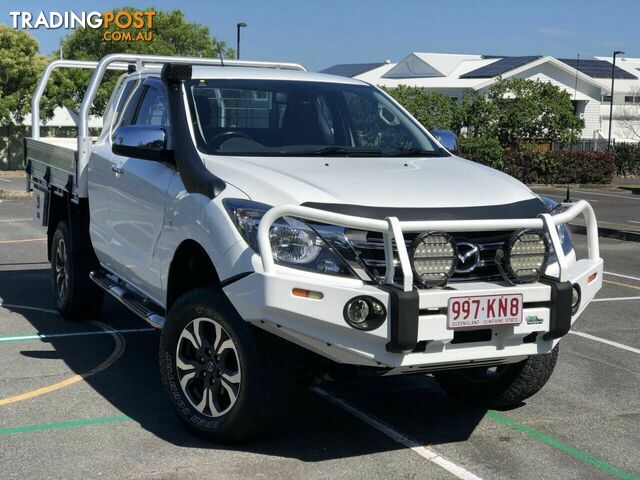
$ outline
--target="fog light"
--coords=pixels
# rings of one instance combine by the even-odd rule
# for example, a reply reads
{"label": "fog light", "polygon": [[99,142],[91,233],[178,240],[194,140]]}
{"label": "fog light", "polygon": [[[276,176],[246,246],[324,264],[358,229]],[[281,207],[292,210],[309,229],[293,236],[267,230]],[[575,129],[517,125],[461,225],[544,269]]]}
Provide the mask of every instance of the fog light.
{"label": "fog light", "polygon": [[572,314],[576,314],[578,310],[580,305],[581,296],[580,289],[578,285],[574,285],[572,291],[572,298],[571,302],[572,310]]}
{"label": "fog light", "polygon": [[354,298],[347,302],[344,308],[343,313],[345,319],[350,326],[362,330],[372,330],[377,328],[383,323],[386,318],[386,307],[378,300],[369,296],[360,296]]}
{"label": "fog light", "polygon": [[516,281],[521,283],[536,282],[546,267],[549,253],[549,244],[547,238],[542,232],[534,230],[522,230],[513,235],[511,240],[507,258],[507,267],[512,278]]}

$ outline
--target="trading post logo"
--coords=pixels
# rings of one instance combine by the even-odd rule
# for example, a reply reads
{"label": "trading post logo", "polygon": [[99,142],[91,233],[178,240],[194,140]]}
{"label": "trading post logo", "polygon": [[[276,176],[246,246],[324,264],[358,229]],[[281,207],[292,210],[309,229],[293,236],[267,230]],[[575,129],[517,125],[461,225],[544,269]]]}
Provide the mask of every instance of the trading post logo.
{"label": "trading post logo", "polygon": [[153,23],[156,12],[152,11],[130,10],[100,12],[96,11],[84,12],[63,11],[65,12],[51,11],[47,12],[41,11],[37,14],[26,11],[14,11],[8,12],[12,19],[12,25],[14,29],[71,29],[80,28],[103,29],[102,41],[122,41],[126,42],[149,41],[153,40]]}

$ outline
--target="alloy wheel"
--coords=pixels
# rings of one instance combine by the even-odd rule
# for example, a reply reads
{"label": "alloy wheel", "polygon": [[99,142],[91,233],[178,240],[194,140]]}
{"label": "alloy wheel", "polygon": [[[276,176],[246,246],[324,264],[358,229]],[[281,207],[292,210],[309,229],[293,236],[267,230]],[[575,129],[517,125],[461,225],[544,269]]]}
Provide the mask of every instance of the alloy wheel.
{"label": "alloy wheel", "polygon": [[64,239],[60,238],[57,244],[54,263],[56,276],[56,288],[59,299],[64,302],[66,300],[69,288],[68,267],[68,260],[67,251]]}
{"label": "alloy wheel", "polygon": [[176,350],[176,363],[178,379],[183,392],[193,407],[201,414],[211,417],[219,417],[229,412],[237,401],[241,385],[241,370],[238,352],[236,346],[228,333],[221,324],[211,318],[197,318],[188,323],[184,328],[178,340]]}

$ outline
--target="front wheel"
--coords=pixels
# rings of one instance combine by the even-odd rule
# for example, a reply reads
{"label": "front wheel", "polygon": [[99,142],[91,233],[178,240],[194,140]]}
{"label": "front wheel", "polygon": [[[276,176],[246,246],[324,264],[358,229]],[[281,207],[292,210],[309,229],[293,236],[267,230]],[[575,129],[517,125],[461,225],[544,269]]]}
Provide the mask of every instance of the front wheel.
{"label": "front wheel", "polygon": [[293,381],[289,364],[282,356],[283,349],[275,345],[275,341],[242,320],[223,294],[212,289],[200,288],[187,293],[180,297],[171,308],[162,333],[160,348],[160,368],[164,388],[179,416],[192,431],[208,439],[223,442],[235,442],[247,439],[265,431],[284,413]]}
{"label": "front wheel", "polygon": [[521,362],[493,367],[482,367],[436,372],[434,376],[444,391],[454,397],[467,403],[474,404],[489,408],[506,408],[520,405],[523,401],[538,392],[549,380],[556,364],[559,348],[559,343],[550,353],[531,356]]}

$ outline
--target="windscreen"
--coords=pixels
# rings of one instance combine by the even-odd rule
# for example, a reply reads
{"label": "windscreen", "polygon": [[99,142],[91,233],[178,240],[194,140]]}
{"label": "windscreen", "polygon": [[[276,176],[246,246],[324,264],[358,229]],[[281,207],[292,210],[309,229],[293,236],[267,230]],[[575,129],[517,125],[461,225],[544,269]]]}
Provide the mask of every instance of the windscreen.
{"label": "windscreen", "polygon": [[190,80],[186,86],[192,120],[198,146],[203,152],[219,155],[248,155],[271,156],[300,155],[361,156],[435,156],[446,155],[419,127],[412,119],[398,108],[383,94],[371,86],[322,82],[267,80],[201,80]]}

